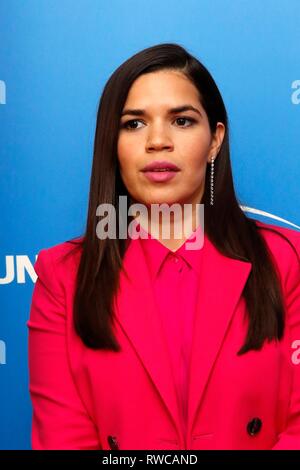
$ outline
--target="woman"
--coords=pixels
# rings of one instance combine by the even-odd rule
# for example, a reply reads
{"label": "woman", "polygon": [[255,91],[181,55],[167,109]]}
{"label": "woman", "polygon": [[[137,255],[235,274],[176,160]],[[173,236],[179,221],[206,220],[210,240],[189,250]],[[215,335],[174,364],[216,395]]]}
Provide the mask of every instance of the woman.
{"label": "woman", "polygon": [[[300,342],[300,236],[296,231],[267,224],[248,218],[240,208],[234,190],[230,162],[228,120],[222,97],[211,75],[199,61],[178,44],[161,44],[146,49],[134,55],[115,71],[104,88],[98,111],[86,232],[80,237],[40,251],[35,267],[38,278],[34,289],[29,321],[29,352],[30,392],[33,405],[32,448],[40,449],[300,449],[300,370],[298,350]],[[151,229],[152,215],[148,212],[145,219],[120,211],[120,196],[147,209],[160,204],[190,207],[191,230],[181,238],[174,238],[175,218],[169,220],[173,236],[166,237],[162,232],[162,220]],[[104,229],[97,225],[100,203],[115,208],[117,236],[103,237]],[[137,238],[119,236],[124,223],[129,233],[141,233]],[[199,235],[203,243],[194,250],[186,246]],[[204,207],[204,224],[199,224],[197,208]]]}

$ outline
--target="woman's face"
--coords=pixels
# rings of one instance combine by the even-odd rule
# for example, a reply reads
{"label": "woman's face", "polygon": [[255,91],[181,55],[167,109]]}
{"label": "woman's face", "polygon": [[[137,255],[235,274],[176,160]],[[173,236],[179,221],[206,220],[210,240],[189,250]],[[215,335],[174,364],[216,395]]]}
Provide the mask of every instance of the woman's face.
{"label": "woman's face", "polygon": [[[197,88],[179,71],[169,70],[163,70],[139,76],[131,86],[122,114],[118,142],[118,156],[121,177],[133,201],[148,205],[152,204],[195,203],[200,203],[204,190],[206,168],[211,156],[216,156],[223,140],[225,129],[223,123],[218,123],[215,135],[211,135],[207,116],[199,100]],[[181,170],[174,173],[171,179],[164,181],[152,181],[143,170],[146,165],[155,161],[166,161],[174,164]],[[193,106],[196,109],[175,112],[170,109],[185,106]]]}

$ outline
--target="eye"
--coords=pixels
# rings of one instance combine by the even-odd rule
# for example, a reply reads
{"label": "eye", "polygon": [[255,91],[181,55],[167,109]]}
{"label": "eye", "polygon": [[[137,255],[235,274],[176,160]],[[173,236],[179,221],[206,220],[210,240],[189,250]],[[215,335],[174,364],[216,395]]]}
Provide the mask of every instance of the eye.
{"label": "eye", "polygon": [[139,128],[137,127],[131,127],[132,123],[137,123],[142,121],[136,120],[131,120],[124,122],[121,126],[121,127],[129,130],[134,130]]}
{"label": "eye", "polygon": [[[135,125],[137,123],[141,123],[142,121],[134,119],[126,121],[122,125],[121,123],[121,128],[123,128],[132,131],[130,130],[135,130],[140,128]],[[175,119],[175,123],[177,121],[184,121],[184,122],[188,121],[190,124],[186,126],[187,125],[181,125],[178,127],[191,127],[196,121],[195,119],[188,117],[186,117],[182,116]]]}
{"label": "eye", "polygon": [[177,121],[189,121],[190,123],[190,125],[186,126],[179,126],[182,127],[189,127],[195,123],[196,121],[195,119],[187,117],[180,117],[175,120]]}

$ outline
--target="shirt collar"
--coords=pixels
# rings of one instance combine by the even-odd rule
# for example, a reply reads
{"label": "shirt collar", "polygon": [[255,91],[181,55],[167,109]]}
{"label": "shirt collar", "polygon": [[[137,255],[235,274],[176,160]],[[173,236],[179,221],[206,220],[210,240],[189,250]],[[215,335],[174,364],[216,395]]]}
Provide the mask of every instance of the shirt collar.
{"label": "shirt collar", "polygon": [[198,275],[200,272],[200,265],[202,254],[202,247],[197,249],[191,249],[191,246],[187,246],[192,240],[193,242],[197,233],[200,236],[202,228],[199,224],[197,228],[179,248],[174,251],[168,248],[148,232],[139,223],[135,222],[137,226],[137,231],[144,232],[145,235],[148,235],[148,238],[139,237],[136,241],[140,242],[144,253],[149,270],[151,278],[156,277],[163,263],[168,255],[170,254],[181,257]]}

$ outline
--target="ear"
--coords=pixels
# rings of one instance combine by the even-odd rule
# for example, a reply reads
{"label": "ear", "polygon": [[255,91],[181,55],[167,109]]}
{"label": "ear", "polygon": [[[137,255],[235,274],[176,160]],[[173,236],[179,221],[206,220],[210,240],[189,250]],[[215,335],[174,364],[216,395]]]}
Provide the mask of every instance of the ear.
{"label": "ear", "polygon": [[212,158],[216,159],[223,141],[225,134],[225,130],[226,130],[224,125],[222,122],[218,122],[216,126],[216,130],[214,134],[212,135],[212,139],[211,143],[210,150],[207,161],[209,163],[211,163]]}

